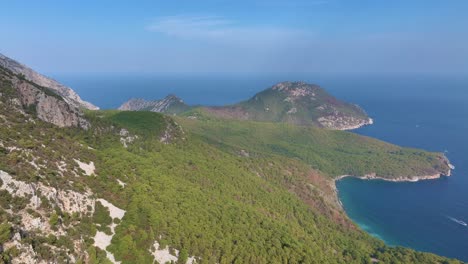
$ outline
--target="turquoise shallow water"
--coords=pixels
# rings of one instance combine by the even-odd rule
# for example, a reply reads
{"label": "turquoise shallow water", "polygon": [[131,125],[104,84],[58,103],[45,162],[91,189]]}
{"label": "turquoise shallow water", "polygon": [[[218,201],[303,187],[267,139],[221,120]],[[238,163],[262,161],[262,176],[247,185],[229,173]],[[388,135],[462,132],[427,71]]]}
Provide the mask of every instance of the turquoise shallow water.
{"label": "turquoise shallow water", "polygon": [[370,136],[401,145],[436,151],[444,151],[456,168],[452,177],[413,183],[394,183],[379,181],[367,181],[351,178],[345,178],[337,183],[340,198],[349,216],[362,228],[371,234],[382,239],[391,245],[401,245],[468,261],[468,228],[452,220],[453,218],[468,222],[468,77],[419,75],[415,76],[337,76],[284,74],[272,76],[143,76],[122,75],[66,76],[53,76],[71,86],[84,98],[104,108],[115,108],[130,97],[142,97],[148,99],[157,99],[174,92],[190,104],[202,104],[217,105],[236,102],[249,97],[255,93],[279,81],[288,80],[303,80],[321,85],[339,98],[360,104],[375,121],[374,125],[359,129],[354,132]]}
{"label": "turquoise shallow water", "polygon": [[378,84],[378,80],[366,81],[375,83],[373,91],[366,93],[366,85],[359,86],[364,95],[361,103],[376,121],[374,125],[360,129],[355,132],[385,140],[396,144],[444,152],[456,167],[451,177],[412,183],[394,183],[377,180],[368,181],[351,178],[343,179],[337,183],[340,198],[348,215],[360,226],[369,233],[382,239],[391,245],[400,245],[468,261],[468,227],[457,223],[454,219],[468,222],[468,90],[468,80],[460,78],[407,77]]}
{"label": "turquoise shallow water", "polygon": [[453,220],[468,222],[468,170],[467,161],[468,139],[468,86],[465,81],[443,80],[430,80],[408,81],[406,90],[395,89],[391,97],[376,96],[374,100],[368,101],[366,109],[377,119],[375,125],[360,129],[355,132],[389,141],[397,144],[444,152],[456,167],[451,177],[412,183],[394,183],[377,180],[368,181],[351,178],[343,179],[337,183],[340,198],[348,215],[366,231],[382,239],[391,245],[401,245],[424,251],[431,252],[468,261],[468,227]]}

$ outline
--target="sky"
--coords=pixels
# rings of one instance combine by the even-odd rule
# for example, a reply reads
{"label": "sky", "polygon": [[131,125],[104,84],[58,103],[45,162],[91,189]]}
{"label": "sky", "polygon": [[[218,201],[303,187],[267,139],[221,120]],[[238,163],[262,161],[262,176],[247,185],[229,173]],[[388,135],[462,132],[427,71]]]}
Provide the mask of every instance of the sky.
{"label": "sky", "polygon": [[307,1],[297,0],[246,0],[228,1],[221,0],[147,1],[87,1],[48,1],[0,0],[0,52],[44,73],[243,73],[413,73],[455,73],[468,74],[468,0],[311,0]]}

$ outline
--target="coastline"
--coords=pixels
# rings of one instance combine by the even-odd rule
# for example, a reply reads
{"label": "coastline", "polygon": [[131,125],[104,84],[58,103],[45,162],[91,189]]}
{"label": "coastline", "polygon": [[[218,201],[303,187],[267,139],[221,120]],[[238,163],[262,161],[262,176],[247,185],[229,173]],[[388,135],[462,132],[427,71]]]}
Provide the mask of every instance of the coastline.
{"label": "coastline", "polygon": [[336,187],[336,182],[342,179],[349,177],[357,178],[363,180],[381,180],[385,181],[398,183],[399,182],[417,182],[421,180],[431,180],[438,179],[444,177],[451,177],[451,171],[456,168],[446,159],[449,168],[446,173],[440,172],[432,175],[414,176],[402,176],[394,178],[389,178],[375,175],[377,173],[372,173],[361,176],[353,175],[341,175],[336,177],[332,179],[332,187],[334,191],[336,200],[337,200],[340,207],[344,212],[344,206],[339,197],[338,190],[337,185]]}
{"label": "coastline", "polygon": [[417,182],[421,180],[428,180],[437,179],[443,177],[448,177],[452,174],[450,169],[446,174],[440,173],[435,174],[431,175],[415,176],[402,176],[394,178],[390,178],[379,176],[378,176],[374,173],[363,175],[365,176],[347,175],[341,175],[333,179],[334,181],[335,182],[344,178],[348,177],[352,177],[364,180],[382,180],[392,182]]}
{"label": "coastline", "polygon": [[358,129],[365,126],[371,125],[375,122],[374,121],[372,118],[368,118],[368,119],[356,125],[344,127],[338,128],[335,129],[339,130],[346,131]]}
{"label": "coastline", "polygon": [[455,167],[454,165],[450,163],[449,159],[444,155],[443,156],[444,162],[448,168],[446,172],[438,171],[438,173],[430,175],[412,176],[400,176],[392,178],[385,177],[381,176],[377,176],[376,173],[372,173],[366,174],[362,176],[354,175],[342,175],[332,178],[336,186],[336,181],[340,180],[347,177],[353,177],[364,180],[381,180],[393,182],[416,182],[422,180],[428,180],[437,179],[443,177],[450,177]]}

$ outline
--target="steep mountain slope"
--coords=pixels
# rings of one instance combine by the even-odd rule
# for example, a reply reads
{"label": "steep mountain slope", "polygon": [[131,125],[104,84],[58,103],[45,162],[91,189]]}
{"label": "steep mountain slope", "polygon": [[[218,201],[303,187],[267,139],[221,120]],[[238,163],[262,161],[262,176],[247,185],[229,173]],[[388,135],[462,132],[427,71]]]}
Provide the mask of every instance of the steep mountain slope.
{"label": "steep mountain slope", "polygon": [[57,94],[64,98],[65,101],[71,105],[77,108],[83,108],[93,110],[99,109],[98,107],[88,102],[82,100],[78,94],[70,88],[61,84],[58,82],[41,74],[40,74],[28,67],[12,59],[0,54],[0,66],[7,69],[16,74],[24,76],[24,78],[40,86],[49,88]]}
{"label": "steep mountain slope", "polygon": [[330,95],[323,89],[316,85],[309,84],[302,82],[281,82],[257,94],[248,100],[231,106],[219,107],[210,107],[204,108],[210,113],[223,118],[232,118],[242,120],[249,120],[273,122],[284,122],[301,125],[313,125],[326,128],[342,130],[354,129],[364,125],[372,124],[372,121],[360,107],[341,101]]}
{"label": "steep mountain slope", "polygon": [[117,110],[134,111],[149,111],[163,113],[173,114],[177,114],[189,110],[191,107],[184,103],[183,100],[174,95],[169,95],[163,99],[159,100],[148,101],[143,99],[131,99],[120,106]]}
{"label": "steep mountain slope", "polygon": [[86,128],[90,125],[88,123],[83,117],[83,113],[77,108],[67,103],[63,98],[47,88],[38,85],[28,80],[24,79],[22,75],[15,74],[7,69],[0,66],[0,85],[2,97],[3,100],[10,100],[16,107],[17,111],[22,111],[33,112],[39,119],[56,125],[60,127],[70,127],[70,126]]}
{"label": "steep mountain slope", "polygon": [[89,242],[93,238],[97,223],[104,224],[96,218],[100,214],[106,214],[106,208],[96,204],[96,198],[84,180],[95,172],[94,162],[95,154],[85,146],[67,134],[67,129],[74,131],[87,131],[77,128],[85,124],[88,129],[89,124],[74,107],[69,105],[56,94],[26,80],[21,79],[4,68],[0,68],[0,226],[1,234],[0,245],[0,263],[74,263],[80,260],[90,260],[96,257],[96,250],[88,253]]}

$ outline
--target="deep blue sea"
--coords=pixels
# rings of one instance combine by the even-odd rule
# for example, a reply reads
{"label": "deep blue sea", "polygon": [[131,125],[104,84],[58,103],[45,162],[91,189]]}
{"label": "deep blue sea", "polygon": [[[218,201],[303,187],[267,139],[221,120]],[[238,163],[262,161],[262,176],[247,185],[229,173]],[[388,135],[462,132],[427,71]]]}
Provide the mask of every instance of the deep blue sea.
{"label": "deep blue sea", "polygon": [[279,81],[288,80],[301,80],[319,84],[337,97],[361,105],[375,121],[374,125],[359,129],[356,133],[370,136],[396,144],[444,152],[456,167],[452,177],[413,183],[394,183],[379,181],[366,181],[350,178],[343,179],[337,183],[340,198],[348,215],[362,228],[371,234],[380,238],[390,245],[400,245],[468,261],[468,228],[452,220],[454,218],[468,223],[468,76],[394,75],[377,76],[359,75],[322,75],[316,74],[302,75],[292,74],[237,76],[231,75],[178,76],[135,75],[109,74],[105,75],[51,75],[58,80],[72,87],[85,99],[105,109],[116,108],[122,103],[132,97],[140,97],[148,99],[159,99],[170,93],[176,94],[190,104],[220,105],[234,103],[247,98]]}

